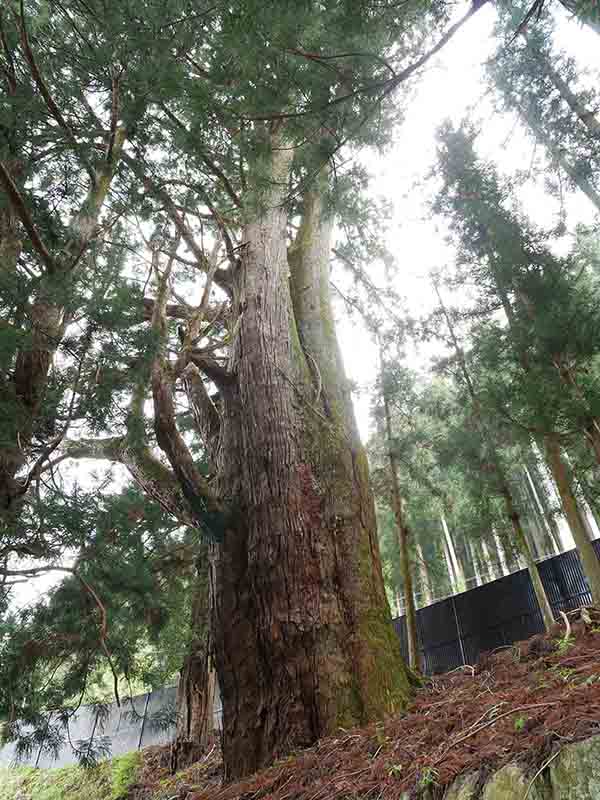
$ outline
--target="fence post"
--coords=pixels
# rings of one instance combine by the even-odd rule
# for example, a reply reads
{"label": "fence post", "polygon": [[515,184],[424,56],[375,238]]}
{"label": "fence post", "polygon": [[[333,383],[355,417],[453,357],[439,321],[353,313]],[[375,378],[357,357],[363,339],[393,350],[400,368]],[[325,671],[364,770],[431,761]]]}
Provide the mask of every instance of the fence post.
{"label": "fence post", "polygon": [[452,595],[452,605],[458,637],[458,641],[460,649],[461,657],[463,666],[467,664],[466,660],[462,638],[462,634],[457,612],[455,601],[455,597]]}
{"label": "fence post", "polygon": [[141,748],[145,726],[147,711],[148,706],[150,697],[153,691],[146,693],[146,698],[141,728],[140,733],[137,750],[140,750]]}

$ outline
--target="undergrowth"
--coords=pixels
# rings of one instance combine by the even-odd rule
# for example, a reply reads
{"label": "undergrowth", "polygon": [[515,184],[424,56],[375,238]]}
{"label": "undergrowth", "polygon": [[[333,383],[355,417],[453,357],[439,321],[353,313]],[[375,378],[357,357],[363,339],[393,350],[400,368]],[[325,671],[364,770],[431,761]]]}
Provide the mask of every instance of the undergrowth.
{"label": "undergrowth", "polygon": [[85,769],[79,766],[69,766],[57,769],[37,769],[30,767],[0,768],[0,800],[126,800],[130,788],[135,784],[141,763],[141,755],[136,751],[99,764],[92,768]]}

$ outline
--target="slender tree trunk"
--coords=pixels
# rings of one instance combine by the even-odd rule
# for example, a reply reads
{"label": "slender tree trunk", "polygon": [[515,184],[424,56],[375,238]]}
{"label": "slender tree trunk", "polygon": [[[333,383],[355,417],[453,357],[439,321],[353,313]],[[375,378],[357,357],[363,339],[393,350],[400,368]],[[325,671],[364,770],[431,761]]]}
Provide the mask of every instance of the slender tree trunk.
{"label": "slender tree trunk", "polygon": [[480,570],[480,565],[474,544],[471,540],[467,541],[468,552],[471,564],[471,568],[473,572],[473,579],[476,587],[482,585],[483,582]]}
{"label": "slender tree trunk", "polygon": [[459,590],[458,587],[458,581],[456,572],[453,563],[450,551],[448,546],[448,542],[444,538],[443,547],[446,569],[448,577],[451,594],[457,594]]}
{"label": "slender tree trunk", "polygon": [[528,541],[523,530],[520,516],[514,502],[512,493],[494,443],[482,418],[480,404],[468,370],[466,361],[462,350],[455,335],[451,319],[445,307],[438,286],[436,291],[453,343],[471,399],[476,420],[481,432],[483,441],[487,446],[489,455],[499,486],[500,493],[503,499],[507,516],[512,527],[516,545],[525,560],[539,605],[546,629],[548,630],[555,620]]}
{"label": "slender tree trunk", "polygon": [[537,459],[533,453],[527,460],[527,464],[526,469],[531,488],[539,507],[544,520],[547,526],[547,530],[553,541],[557,553],[562,552],[563,548],[562,539],[555,515],[549,501],[548,494],[544,485],[544,479]]}
{"label": "slender tree trunk", "polygon": [[[396,530],[399,553],[400,569],[404,588],[406,629],[407,635],[409,668],[413,669],[420,669],[415,602],[412,569],[408,544],[409,532],[405,522],[402,504],[397,462],[393,447],[393,440],[390,408],[385,386],[382,388],[386,430],[386,436],[390,469],[391,496],[396,525]],[[385,378],[382,373],[382,384]],[[381,352],[381,360],[384,354]]]}
{"label": "slender tree trunk", "polygon": [[554,434],[547,434],[544,440],[548,463],[557,486],[565,514],[579,553],[584,573],[588,581],[594,604],[600,604],[600,564],[588,535],[580,508],[573,490],[570,470],[562,454],[558,437]]}
{"label": "slender tree trunk", "polygon": [[430,605],[433,599],[433,594],[426,561],[425,561],[422,548],[418,540],[415,544],[415,551],[420,581],[421,595],[421,601],[420,605]]}
{"label": "slender tree trunk", "polygon": [[450,560],[456,579],[456,591],[461,592],[465,590],[466,585],[464,571],[457,555],[456,550],[447,522],[445,515],[442,512],[441,517],[441,522],[448,551]]}
{"label": "slender tree trunk", "polygon": [[514,536],[520,552],[523,556],[529,573],[545,627],[548,631],[554,623],[554,615],[541,579],[537,565],[522,527],[519,514],[514,507],[512,497],[506,484],[503,488],[503,496],[507,513],[511,521]]}
{"label": "slender tree trunk", "polygon": [[531,129],[536,139],[543,144],[556,164],[562,168],[569,177],[575,186],[577,186],[596,208],[600,212],[600,195],[594,187],[581,171],[577,169],[575,165],[570,162],[565,154],[557,145],[552,142],[550,138],[545,132],[541,124],[530,115],[523,117],[525,122]]}
{"label": "slender tree trunk", "polygon": [[558,552],[554,539],[550,531],[544,510],[537,496],[533,482],[526,466],[523,469],[523,480],[527,494],[529,498],[529,504],[536,521],[536,525],[539,532],[539,537],[543,544],[542,555],[548,555],[549,551]]}
{"label": "slender tree trunk", "polygon": [[496,530],[494,530],[493,535],[495,547],[499,564],[500,564],[502,575],[506,575],[510,573],[510,569],[507,561],[505,549],[501,540]]}
{"label": "slender tree trunk", "polygon": [[[587,514],[595,524],[596,528],[600,531],[600,517],[599,517],[597,504],[594,500],[594,498],[590,492],[590,487],[584,483],[581,479],[578,479],[578,485],[585,502],[587,509]],[[595,540],[596,536],[591,525],[590,526],[592,533],[591,538]],[[598,471],[596,469],[595,473],[596,481],[597,479]]]}
{"label": "slender tree trunk", "polygon": [[501,489],[507,516],[511,523],[516,545],[526,564],[538,602],[546,630],[549,630],[554,621],[554,616],[547,595],[540,577],[538,567],[523,528],[520,515],[515,507],[511,492],[506,482],[502,481]]}
{"label": "slender tree trunk", "polygon": [[398,590],[395,594],[396,609],[396,613],[398,617],[402,615],[403,611],[403,603],[402,598]]}
{"label": "slender tree trunk", "polygon": [[[580,99],[571,89],[561,76],[552,66],[548,60],[535,48],[531,48],[543,71],[556,88],[567,105],[594,138],[600,138],[600,121],[595,117],[594,112],[587,108]],[[526,28],[522,33],[527,40]]]}
{"label": "slender tree trunk", "polygon": [[[273,158],[272,189],[256,219],[245,227],[239,268],[235,277],[230,372],[235,378],[223,392],[223,430],[218,485],[234,510],[215,564],[216,599],[212,623],[217,671],[223,706],[223,752],[227,780],[243,776],[338,729],[362,723],[403,707],[410,693],[407,671],[401,660],[384,588],[366,457],[355,431],[347,382],[343,374],[329,306],[328,268],[330,223],[323,221],[318,199],[308,198],[296,251],[288,266],[286,247],[286,214],[283,205],[288,176],[290,151],[282,147]],[[290,295],[289,266],[294,299]]]}

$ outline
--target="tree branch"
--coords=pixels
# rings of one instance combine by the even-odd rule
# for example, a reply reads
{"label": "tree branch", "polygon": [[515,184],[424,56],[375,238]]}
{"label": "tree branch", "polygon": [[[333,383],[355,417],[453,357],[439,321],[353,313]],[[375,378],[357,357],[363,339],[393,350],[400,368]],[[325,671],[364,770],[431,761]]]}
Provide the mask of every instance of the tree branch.
{"label": "tree branch", "polygon": [[340,96],[321,106],[314,106],[302,111],[290,112],[276,112],[264,115],[254,115],[242,118],[249,121],[269,121],[296,118],[313,114],[321,114],[331,108],[361,95],[382,91],[381,95],[376,100],[380,102],[397,88],[400,84],[404,82],[441,50],[464,25],[488,0],[477,0],[471,4],[468,12],[449,28],[432,48],[410,65],[390,79],[362,86],[351,92]]}
{"label": "tree branch", "polygon": [[[123,159],[142,182],[146,190],[162,202],[169,217],[196,259],[199,268],[207,273],[211,268],[211,264],[203,249],[197,242],[192,232],[169,195],[166,191],[155,183],[145,172],[138,161],[123,152]],[[223,270],[216,270],[214,277],[215,282],[231,296],[231,283],[229,273]],[[228,252],[233,249],[227,231],[224,231],[224,226],[222,221],[207,201],[215,222],[223,234]]]}
{"label": "tree branch", "polygon": [[24,4],[24,0],[20,0],[20,17],[18,21],[23,49],[34,81],[43,98],[50,113],[66,134],[68,139],[78,153],[87,172],[91,179],[93,186],[96,182],[96,176],[94,171],[85,159],[81,155],[81,148],[71,128],[65,119],[49,91],[45,83],[38,67],[31,48],[25,24]]}
{"label": "tree branch", "polygon": [[[201,150],[198,155],[210,170],[222,183],[226,192],[238,210],[242,206],[241,202],[232,185],[225,174],[212,159],[203,152]],[[179,129],[189,133],[188,129],[166,105],[162,104],[163,110],[167,116]]]}
{"label": "tree branch", "polygon": [[126,437],[111,437],[104,439],[84,439],[64,441],[61,446],[62,455],[52,463],[55,464],[67,458],[107,460],[124,465],[135,482],[145,493],[159,504],[161,508],[183,525],[196,527],[195,519],[173,473],[146,447],[136,447],[130,444]]}
{"label": "tree branch", "polygon": [[220,365],[216,361],[193,351],[189,354],[189,362],[192,363],[221,389],[224,390],[231,386],[235,380],[235,376],[225,368]]}
{"label": "tree branch", "polygon": [[30,214],[20,193],[17,187],[13,181],[8,170],[4,164],[0,161],[0,180],[3,184],[12,206],[27,232],[31,240],[34,249],[38,254],[49,274],[52,274],[56,268],[55,262],[41,238],[34,224]]}
{"label": "tree branch", "polygon": [[199,370],[191,361],[183,371],[182,378],[189,404],[193,414],[199,434],[204,441],[212,463],[216,464],[221,428],[221,416],[208,392]]}

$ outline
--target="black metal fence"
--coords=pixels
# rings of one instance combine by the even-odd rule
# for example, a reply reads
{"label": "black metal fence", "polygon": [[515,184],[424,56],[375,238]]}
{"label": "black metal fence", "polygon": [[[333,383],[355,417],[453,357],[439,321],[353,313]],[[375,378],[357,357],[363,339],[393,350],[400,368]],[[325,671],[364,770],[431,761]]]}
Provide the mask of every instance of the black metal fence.
{"label": "black metal fence", "polygon": [[[529,637],[544,630],[541,614],[527,570],[523,570],[417,610],[417,630],[424,672],[428,674],[442,673],[461,665],[477,663],[479,654]],[[571,550],[543,561],[538,565],[542,581],[555,614],[591,603],[589,587],[583,573],[577,551]],[[393,621],[400,640],[403,655],[407,656],[405,617],[399,617]],[[592,543],[600,560],[600,538]]]}

